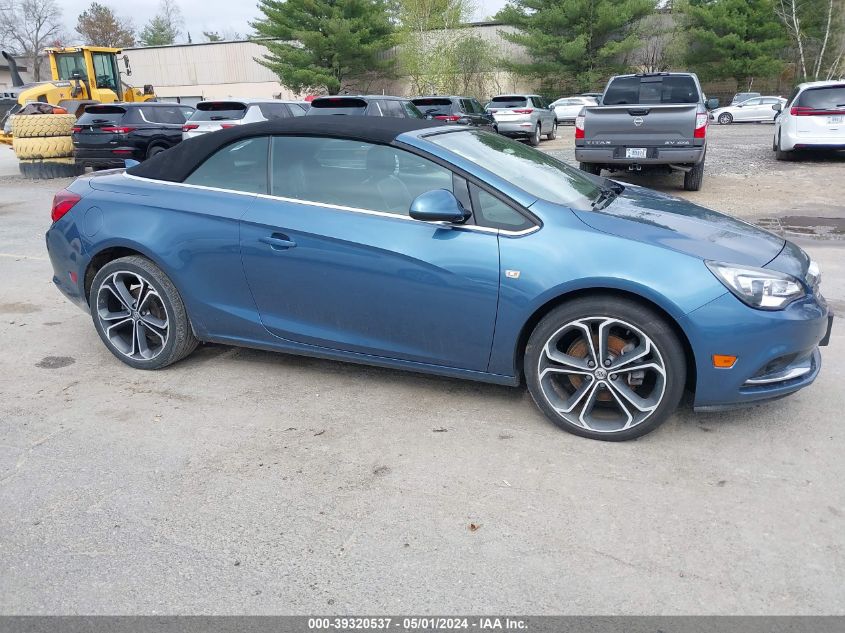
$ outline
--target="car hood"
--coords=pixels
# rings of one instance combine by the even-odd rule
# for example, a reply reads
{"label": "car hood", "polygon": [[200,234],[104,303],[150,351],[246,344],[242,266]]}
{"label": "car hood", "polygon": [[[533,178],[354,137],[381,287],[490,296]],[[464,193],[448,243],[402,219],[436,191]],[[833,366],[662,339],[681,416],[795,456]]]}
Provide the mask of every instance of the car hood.
{"label": "car hood", "polygon": [[626,183],[624,192],[601,211],[574,211],[578,218],[594,229],[614,235],[657,245],[707,260],[754,266],[763,266],[773,260],[783,249],[785,242],[782,238],[751,224],[678,198]]}

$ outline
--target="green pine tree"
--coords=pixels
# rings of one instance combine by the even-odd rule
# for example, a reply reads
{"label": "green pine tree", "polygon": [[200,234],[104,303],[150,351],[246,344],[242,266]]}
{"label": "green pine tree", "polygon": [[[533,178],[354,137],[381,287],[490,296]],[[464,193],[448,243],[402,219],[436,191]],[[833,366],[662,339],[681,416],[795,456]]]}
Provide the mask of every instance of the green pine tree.
{"label": "green pine tree", "polygon": [[609,75],[624,71],[628,68],[627,56],[640,45],[640,37],[636,27],[638,22],[655,11],[657,0],[512,0],[494,17],[505,24],[519,29],[516,33],[502,32],[504,38],[525,48],[530,60],[526,62],[505,59],[502,66],[517,74],[540,79],[545,90],[568,88],[583,91],[601,87]]}
{"label": "green pine tree", "polygon": [[688,44],[684,58],[687,67],[696,72],[702,80],[708,80],[734,78],[742,87],[751,79],[776,76],[784,67],[784,55],[788,40],[786,30],[776,15],[773,0],[689,0],[678,5]]}
{"label": "green pine tree", "polygon": [[390,69],[392,62],[381,55],[395,44],[394,29],[385,0],[260,0],[259,7],[265,17],[252,23],[258,37],[269,38],[260,42],[269,52],[257,61],[277,74],[283,84],[295,91],[316,90],[336,94],[348,86],[350,82],[370,72],[384,72]]}

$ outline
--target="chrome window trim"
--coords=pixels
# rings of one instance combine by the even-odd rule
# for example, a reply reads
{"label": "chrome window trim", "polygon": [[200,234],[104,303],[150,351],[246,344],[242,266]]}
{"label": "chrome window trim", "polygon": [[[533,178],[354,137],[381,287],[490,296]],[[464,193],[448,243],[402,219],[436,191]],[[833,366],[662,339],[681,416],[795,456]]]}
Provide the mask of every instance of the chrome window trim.
{"label": "chrome window trim", "polygon": [[267,194],[263,194],[194,184],[173,182],[139,177],[129,174],[124,171],[123,176],[130,179],[166,185],[241,195],[298,204],[303,204],[336,210],[352,212],[414,222],[418,224],[431,226],[433,224],[482,233],[503,235],[509,237],[520,237],[537,231],[540,227],[536,225],[520,231],[512,231],[474,225],[459,225],[442,222],[427,222],[413,218],[409,216],[367,209],[292,198]]}

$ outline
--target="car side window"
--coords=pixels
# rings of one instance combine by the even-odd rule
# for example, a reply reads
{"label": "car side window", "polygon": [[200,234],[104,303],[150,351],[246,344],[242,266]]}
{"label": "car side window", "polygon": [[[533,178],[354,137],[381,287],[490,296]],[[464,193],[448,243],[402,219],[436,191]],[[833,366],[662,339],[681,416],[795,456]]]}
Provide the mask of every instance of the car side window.
{"label": "car side window", "polygon": [[761,105],[761,99],[757,98],[758,99],[751,99],[743,103],[743,105],[748,106],[754,106]]}
{"label": "car side window", "polygon": [[380,100],[371,100],[367,108],[366,114],[372,116],[385,116],[383,104]]}
{"label": "car side window", "polygon": [[185,121],[181,108],[175,107],[171,107],[158,106],[152,107],[140,108],[147,121],[156,123],[165,124],[182,125]]}
{"label": "car side window", "polygon": [[288,104],[289,110],[290,108],[291,113],[294,117],[303,116],[306,114],[306,110],[298,104]]}
{"label": "car side window", "polygon": [[404,113],[400,102],[393,100],[386,100],[382,102],[385,116],[397,118],[406,118]]}
{"label": "car side window", "polygon": [[472,99],[471,102],[472,107],[473,105],[473,111],[478,114],[484,114],[485,112],[484,108],[483,107],[476,99]]}
{"label": "car side window", "polygon": [[476,222],[479,226],[483,226],[511,231],[518,231],[527,229],[535,225],[507,203],[477,186],[472,185],[471,190]]}
{"label": "car side window", "polygon": [[473,106],[470,100],[466,99],[460,99],[460,106],[462,113],[473,113],[474,111]]}
{"label": "car side window", "polygon": [[287,108],[284,104],[264,103],[259,104],[259,108],[263,116],[268,120],[276,120],[286,118],[290,115]]}
{"label": "car side window", "polygon": [[272,139],[271,195],[299,200],[404,215],[408,215],[411,203],[419,194],[436,189],[453,190],[452,171],[429,160],[395,147],[342,139],[311,137],[279,136]]}
{"label": "car side window", "polygon": [[267,193],[267,171],[268,137],[256,137],[237,141],[222,148],[205,160],[184,182],[190,184],[254,193]]}

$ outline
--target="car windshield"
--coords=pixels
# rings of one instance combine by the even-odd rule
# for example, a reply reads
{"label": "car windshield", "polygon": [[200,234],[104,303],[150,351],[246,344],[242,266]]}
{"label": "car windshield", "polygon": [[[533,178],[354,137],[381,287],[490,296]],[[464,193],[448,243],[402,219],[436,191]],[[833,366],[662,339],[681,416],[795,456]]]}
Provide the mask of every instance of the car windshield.
{"label": "car windshield", "polygon": [[443,98],[423,98],[411,100],[412,102],[424,115],[448,115],[452,113],[452,104],[451,100]]}
{"label": "car windshield", "polygon": [[811,108],[821,110],[840,110],[845,108],[845,85],[838,85],[825,87],[808,89],[802,93],[798,100],[797,106]]}
{"label": "car windshield", "polygon": [[433,134],[425,139],[477,164],[530,194],[542,199],[578,210],[591,210],[593,203],[602,190],[595,182],[572,167],[524,144],[500,135],[482,131],[467,131]]}
{"label": "car windshield", "polygon": [[489,105],[489,107],[496,108],[508,108],[525,107],[527,104],[527,100],[525,97],[515,96],[499,96],[493,98],[492,102]]}
{"label": "car windshield", "polygon": [[612,80],[607,89],[602,100],[604,105],[647,104],[661,104],[698,103],[700,98],[694,79],[687,75],[646,75],[638,76],[619,77]]}
{"label": "car windshield", "polygon": [[309,115],[364,115],[368,104],[364,99],[356,98],[331,97],[316,99],[311,102],[311,107],[307,113]]}
{"label": "car windshield", "polygon": [[114,106],[89,106],[77,121],[77,126],[85,126],[109,124],[112,125],[119,124],[126,113],[125,108]]}
{"label": "car windshield", "polygon": [[237,120],[244,117],[248,107],[243,103],[235,102],[205,102],[197,104],[197,108],[189,120],[193,121],[208,121],[231,120]]}

